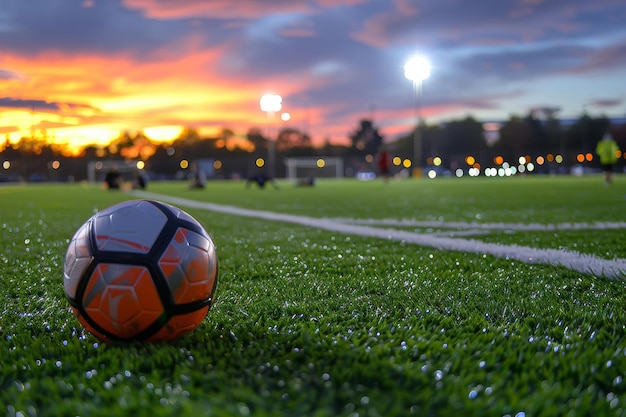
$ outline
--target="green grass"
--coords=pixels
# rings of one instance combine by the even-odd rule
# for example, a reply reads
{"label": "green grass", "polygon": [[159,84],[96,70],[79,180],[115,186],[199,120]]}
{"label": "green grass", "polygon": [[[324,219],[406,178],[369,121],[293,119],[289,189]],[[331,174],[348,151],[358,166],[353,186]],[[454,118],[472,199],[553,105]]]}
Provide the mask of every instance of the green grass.
{"label": "green grass", "polygon": [[[266,221],[182,207],[205,225],[217,244],[221,268],[216,303],[199,329],[171,344],[103,343],[83,331],[69,309],[62,288],[63,259],[71,235],[95,211],[134,196],[78,185],[0,186],[0,401],[7,416],[112,416],[248,415],[259,416],[376,416],[439,415],[492,416],[623,415],[626,404],[626,289],[623,281],[581,274],[561,267],[523,263],[480,254],[446,251],[389,240],[352,236],[284,223]],[[189,191],[183,183],[150,183],[150,191],[209,202],[313,217],[492,223],[554,224],[626,221],[626,178],[618,177],[613,187],[603,187],[600,177],[530,178],[454,179],[392,182],[322,181],[312,188],[297,188],[283,181],[280,190],[246,188],[242,182],[210,182],[204,191]],[[626,258],[624,230],[565,230],[551,231],[484,231],[469,238],[487,242],[579,251],[607,259]],[[436,233],[438,228],[401,228]]]}

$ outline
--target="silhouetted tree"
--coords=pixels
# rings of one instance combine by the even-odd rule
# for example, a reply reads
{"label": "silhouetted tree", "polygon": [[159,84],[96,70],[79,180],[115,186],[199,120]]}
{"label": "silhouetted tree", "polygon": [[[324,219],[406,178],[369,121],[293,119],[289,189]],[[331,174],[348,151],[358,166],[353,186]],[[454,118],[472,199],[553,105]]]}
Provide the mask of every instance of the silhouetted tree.
{"label": "silhouetted tree", "polygon": [[368,119],[361,119],[359,126],[355,132],[349,136],[352,150],[357,154],[376,154],[383,141],[383,137],[374,126],[372,121]]}

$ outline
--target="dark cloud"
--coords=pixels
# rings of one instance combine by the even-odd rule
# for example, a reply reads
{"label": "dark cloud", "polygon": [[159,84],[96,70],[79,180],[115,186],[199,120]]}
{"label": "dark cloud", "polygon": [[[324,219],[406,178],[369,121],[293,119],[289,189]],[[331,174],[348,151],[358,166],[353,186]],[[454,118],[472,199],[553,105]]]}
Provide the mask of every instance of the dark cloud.
{"label": "dark cloud", "polygon": [[79,2],[68,0],[51,0],[39,2],[33,8],[33,3],[17,0],[3,0],[2,15],[12,23],[0,31],[0,50],[8,50],[18,53],[39,53],[45,51],[70,51],[75,54],[90,53],[116,54],[132,51],[140,56],[154,48],[158,48],[179,36],[183,35],[190,30],[186,22],[159,22],[145,18],[137,12],[120,7],[115,1],[97,1],[93,7],[81,7]]}
{"label": "dark cloud", "polygon": [[42,100],[32,99],[31,100],[25,99],[18,99],[6,97],[0,99],[0,108],[22,109],[31,110],[48,110],[54,112],[59,112],[81,110],[89,110],[98,111],[98,109],[88,105],[76,103],[54,102],[50,102]]}

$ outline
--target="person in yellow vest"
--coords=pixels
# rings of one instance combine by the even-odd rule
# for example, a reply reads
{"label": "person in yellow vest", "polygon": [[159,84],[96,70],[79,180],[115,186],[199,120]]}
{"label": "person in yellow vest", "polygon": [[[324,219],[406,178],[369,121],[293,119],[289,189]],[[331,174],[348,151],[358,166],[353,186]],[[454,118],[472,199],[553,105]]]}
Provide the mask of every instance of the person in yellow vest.
{"label": "person in yellow vest", "polygon": [[607,185],[612,183],[612,179],[614,167],[618,159],[619,148],[617,144],[610,134],[605,134],[603,138],[598,143],[596,149],[596,153],[599,157],[604,175],[605,182]]}

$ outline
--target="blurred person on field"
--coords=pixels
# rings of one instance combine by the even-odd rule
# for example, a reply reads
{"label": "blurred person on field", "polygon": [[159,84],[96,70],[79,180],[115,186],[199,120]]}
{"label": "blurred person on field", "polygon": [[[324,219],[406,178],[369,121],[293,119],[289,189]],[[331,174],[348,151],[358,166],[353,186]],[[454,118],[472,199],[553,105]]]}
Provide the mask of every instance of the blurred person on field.
{"label": "blurred person on field", "polygon": [[248,189],[251,185],[255,184],[261,189],[263,189],[267,183],[272,184],[273,188],[278,189],[278,185],[276,183],[274,179],[264,174],[251,175],[246,182],[246,186]]}
{"label": "blurred person on field", "polygon": [[122,179],[120,174],[118,171],[116,166],[114,164],[107,173],[105,177],[104,182],[105,187],[111,190],[114,189],[120,189],[122,184]]}
{"label": "blurred person on field", "polygon": [[206,182],[206,175],[203,169],[199,165],[198,163],[194,163],[192,167],[192,179],[188,189],[204,189]]}
{"label": "blurred person on field", "polygon": [[389,181],[388,180],[390,175],[390,159],[389,152],[383,144],[380,149],[380,150],[377,156],[377,162],[379,173],[382,176],[385,183]]}
{"label": "blurred person on field", "polygon": [[610,185],[612,182],[614,167],[617,162],[618,158],[619,147],[611,135],[607,133],[603,137],[598,143],[596,149],[596,153],[599,157],[604,175],[605,184]]}

